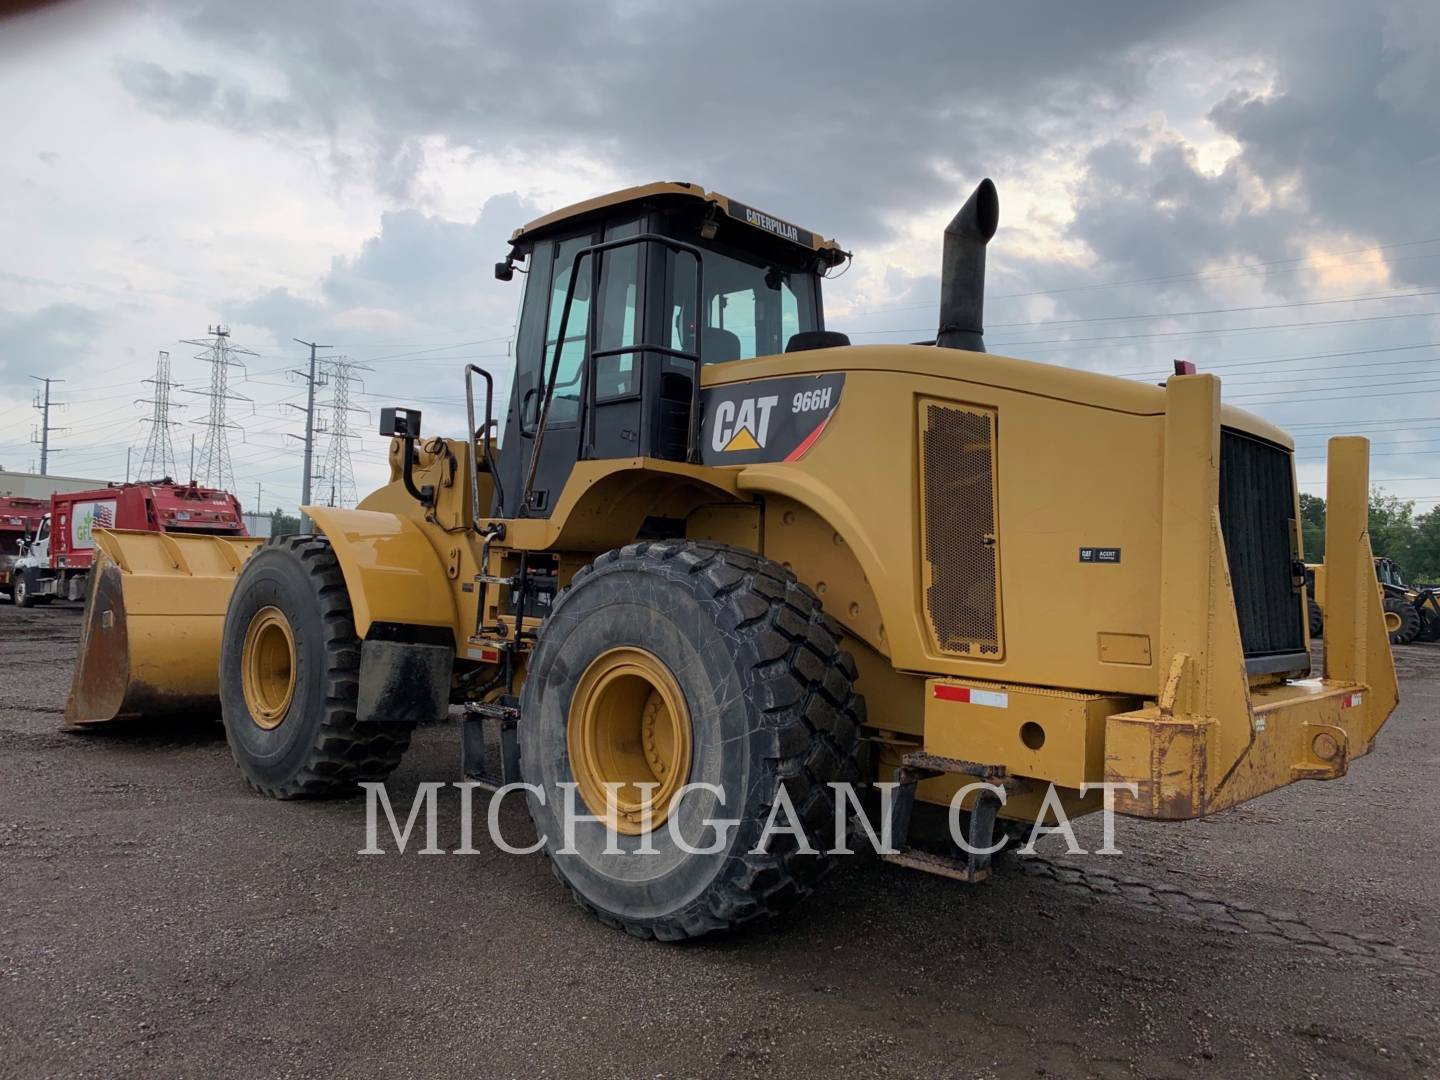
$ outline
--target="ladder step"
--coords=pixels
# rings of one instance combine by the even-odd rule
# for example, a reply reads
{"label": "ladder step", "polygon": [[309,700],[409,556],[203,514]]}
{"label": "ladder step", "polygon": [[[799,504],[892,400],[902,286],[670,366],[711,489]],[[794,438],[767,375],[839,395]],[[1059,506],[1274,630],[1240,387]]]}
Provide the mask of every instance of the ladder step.
{"label": "ladder step", "polygon": [[[1009,789],[1014,783],[1004,766],[970,762],[916,751],[905,754],[895,776],[900,786],[896,792],[892,825],[892,842],[898,851],[883,857],[886,862],[968,883],[983,881],[991,875],[991,856],[955,847],[964,854],[959,857],[940,854],[907,846],[919,781],[946,774],[971,776]],[[1000,799],[994,792],[980,790],[971,809],[966,841],[972,850],[992,846]]]}
{"label": "ladder step", "polygon": [[883,857],[884,861],[907,868],[918,870],[966,883],[976,883],[989,877],[992,872],[987,858],[984,866],[974,866],[974,857],[964,860],[911,848]]}
{"label": "ladder step", "polygon": [[462,721],[461,766],[463,776],[493,790],[520,781],[518,738],[517,730],[520,713],[517,699],[507,695],[493,702],[472,702],[466,704]]}

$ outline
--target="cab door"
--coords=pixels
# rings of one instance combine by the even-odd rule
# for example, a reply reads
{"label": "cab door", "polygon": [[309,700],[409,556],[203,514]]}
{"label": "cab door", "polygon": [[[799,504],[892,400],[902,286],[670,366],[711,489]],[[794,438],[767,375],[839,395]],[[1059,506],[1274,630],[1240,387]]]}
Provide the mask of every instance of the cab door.
{"label": "cab door", "polygon": [[[640,286],[645,244],[628,245],[615,251],[581,257],[582,252],[600,242],[639,234],[642,219],[634,217],[599,228],[539,241],[532,250],[516,346],[516,374],[508,410],[500,466],[506,503],[495,510],[504,517],[548,517],[585,446],[580,425],[587,386],[585,360],[592,348],[632,345],[642,316]],[[593,457],[631,457],[639,452],[639,428],[629,414],[640,415],[638,358],[632,355],[609,355],[598,365],[591,430],[594,435]],[[538,440],[540,449],[533,482],[527,493],[524,487]],[[554,371],[548,413],[544,409],[546,383]],[[564,308],[573,273],[574,287],[567,317]],[[544,411],[544,438],[536,440]]]}

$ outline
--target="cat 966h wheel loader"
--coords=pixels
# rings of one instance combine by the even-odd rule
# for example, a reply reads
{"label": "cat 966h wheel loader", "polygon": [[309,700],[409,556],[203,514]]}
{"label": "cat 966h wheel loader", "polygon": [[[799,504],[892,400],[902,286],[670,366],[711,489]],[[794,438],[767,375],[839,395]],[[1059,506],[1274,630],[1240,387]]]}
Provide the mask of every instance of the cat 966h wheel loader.
{"label": "cat 966h wheel loader", "polygon": [[[99,532],[100,562],[67,717],[76,726],[218,700],[235,761],[253,787],[280,798],[347,793],[393,769],[416,726],[463,702],[466,773],[529,783],[529,808],[560,878],[602,919],[644,936],[688,937],[776,910],[810,890],[829,862],[790,832],[756,844],[780,804],[792,807],[816,850],[827,851],[839,784],[893,781],[893,859],[974,879],[987,871],[982,857],[934,846],[927,814],[981,778],[962,803],[972,839],[1036,817],[1051,788],[1069,814],[1099,808],[1107,781],[1121,813],[1168,820],[1207,815],[1300,779],[1335,779],[1368,750],[1397,697],[1366,532],[1367,441],[1349,436],[1330,442],[1325,671],[1311,672],[1292,440],[1260,418],[1221,404],[1218,378],[1183,370],[1161,387],[986,354],[980,337],[985,247],[999,220],[994,185],[984,182],[946,230],[939,333],[935,344],[854,346],[824,325],[821,280],[848,257],[835,242],[692,184],[656,183],[570,206],[516,230],[497,277],[524,280],[513,383],[502,423],[490,374],[467,368],[468,431],[460,438],[423,437],[416,410],[384,410],[392,479],[353,510],[309,507],[316,535],[274,539],[257,548],[222,540]],[[598,822],[580,821],[564,851],[566,798],[576,810],[613,821],[618,847]]]}

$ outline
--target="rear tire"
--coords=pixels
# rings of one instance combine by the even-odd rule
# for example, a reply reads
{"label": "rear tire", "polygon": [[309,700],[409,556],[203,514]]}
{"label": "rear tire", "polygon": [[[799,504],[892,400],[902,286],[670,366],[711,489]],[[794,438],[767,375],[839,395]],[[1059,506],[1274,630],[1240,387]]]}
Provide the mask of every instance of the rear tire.
{"label": "rear tire", "polygon": [[1429,643],[1440,641],[1440,616],[1431,615],[1426,622],[1424,627],[1417,636],[1416,640]]}
{"label": "rear tire", "polygon": [[383,780],[395,769],[409,745],[413,724],[356,720],[361,643],[356,636],[347,588],[329,541],[317,536],[273,537],[245,563],[228,606],[221,645],[220,696],[227,741],[243,777],[256,790],[279,799],[351,795],[359,782]]}
{"label": "rear tire", "polygon": [[[530,811],[554,871],[580,905],[606,923],[638,937],[671,940],[695,937],[783,910],[810,893],[832,864],[836,793],[828,783],[860,781],[858,750],[865,703],[854,691],[855,663],[842,647],[840,626],[822,612],[819,599],[786,570],[757,555],[707,543],[673,540],[638,544],[607,553],[577,574],[545,622],[524,683],[519,730],[523,775],[545,795],[529,794]],[[648,838],[656,852],[638,853],[645,836],[618,834],[622,854],[605,854],[606,829],[596,821],[576,823],[574,853],[563,853],[565,784],[580,783],[575,799],[579,814],[604,812],[581,801],[588,764],[572,760],[576,725],[586,724],[593,677],[616,657],[654,674],[657,692],[639,713],[649,723],[660,696],[684,716],[684,754],[674,757],[688,782],[716,784],[725,796],[696,789]],[[815,854],[801,854],[796,836],[774,832],[761,853],[754,850],[783,788]],[[704,854],[683,851],[669,831],[673,823],[691,847],[719,846]],[[714,829],[706,821],[735,821],[734,827]],[[656,766],[655,780],[667,780],[667,769]],[[776,826],[790,821],[781,808]]]}
{"label": "rear tire", "polygon": [[1398,597],[1386,596],[1383,602],[1384,609],[1396,614],[1401,620],[1400,629],[1389,636],[1391,644],[1408,644],[1414,641],[1422,627],[1420,614],[1410,602]]}
{"label": "rear tire", "polygon": [[1312,599],[1309,603],[1309,631],[1312,639],[1323,638],[1323,613],[1320,606]]}

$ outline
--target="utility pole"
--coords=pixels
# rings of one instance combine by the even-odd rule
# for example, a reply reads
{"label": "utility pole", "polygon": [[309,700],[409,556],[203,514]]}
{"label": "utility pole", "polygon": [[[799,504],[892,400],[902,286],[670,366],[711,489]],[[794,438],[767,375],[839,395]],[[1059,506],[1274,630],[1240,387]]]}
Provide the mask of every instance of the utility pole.
{"label": "utility pole", "polygon": [[40,475],[48,475],[48,458],[50,453],[49,438],[52,432],[66,430],[54,428],[49,421],[52,404],[57,405],[61,403],[51,403],[51,383],[66,381],[49,377],[39,377],[31,375],[31,378],[44,384],[43,395],[37,390],[34,406],[42,415],[42,422],[38,437],[32,436],[32,441],[40,444]]}
{"label": "utility pole", "polygon": [[131,471],[132,447],[127,447],[127,461],[125,479],[125,483],[130,483]]}
{"label": "utility pole", "polygon": [[305,378],[307,385],[307,403],[305,407],[304,468],[302,483],[300,532],[305,533],[309,531],[311,523],[303,508],[311,503],[311,484],[313,472],[313,458],[315,427],[315,391],[317,384],[317,350],[334,348],[329,345],[323,345],[294,338],[296,342],[308,347],[310,351],[308,373],[296,372]]}
{"label": "utility pole", "polygon": [[192,485],[195,483],[195,437],[192,432],[190,439],[190,461],[189,478]]}

